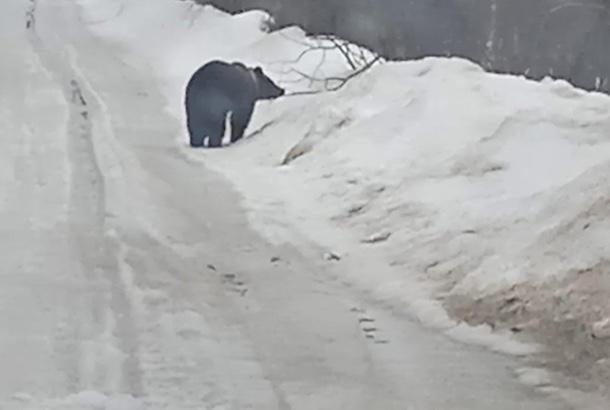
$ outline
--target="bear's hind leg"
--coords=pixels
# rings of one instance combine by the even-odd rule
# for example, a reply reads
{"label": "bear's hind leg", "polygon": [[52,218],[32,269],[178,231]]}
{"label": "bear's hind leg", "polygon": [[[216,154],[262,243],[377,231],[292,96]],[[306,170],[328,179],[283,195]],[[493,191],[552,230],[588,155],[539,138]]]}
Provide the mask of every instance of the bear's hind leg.
{"label": "bear's hind leg", "polygon": [[205,125],[200,121],[195,120],[190,115],[187,121],[187,126],[189,137],[191,147],[202,147],[208,134]]}
{"label": "bear's hind leg", "polygon": [[208,121],[208,127],[207,125],[209,139],[208,140],[208,148],[217,148],[222,146],[222,140],[224,136],[225,130],[225,122],[226,114],[220,118],[218,118],[214,121]]}

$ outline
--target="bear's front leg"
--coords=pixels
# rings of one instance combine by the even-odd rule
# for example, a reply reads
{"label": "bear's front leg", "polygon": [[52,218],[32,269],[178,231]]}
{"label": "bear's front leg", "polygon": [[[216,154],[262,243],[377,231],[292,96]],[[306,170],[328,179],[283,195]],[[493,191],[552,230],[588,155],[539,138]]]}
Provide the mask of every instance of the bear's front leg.
{"label": "bear's front leg", "polygon": [[244,104],[234,111],[231,116],[231,143],[235,142],[242,138],[248,125],[252,115],[254,107],[254,104]]}

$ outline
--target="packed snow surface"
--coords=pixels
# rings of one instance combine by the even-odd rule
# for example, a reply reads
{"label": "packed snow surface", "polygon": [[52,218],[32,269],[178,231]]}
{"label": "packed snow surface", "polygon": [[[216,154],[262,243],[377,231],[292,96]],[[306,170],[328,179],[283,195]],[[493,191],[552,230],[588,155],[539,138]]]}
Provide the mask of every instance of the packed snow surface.
{"label": "packed snow surface", "polygon": [[[369,288],[393,305],[404,300],[423,317],[464,339],[476,336],[466,326],[454,327],[438,305],[424,303],[427,289],[417,270],[407,268],[444,251],[416,254],[423,243],[409,240],[408,232],[441,229],[415,223],[448,202],[425,186],[426,165],[458,149],[437,134],[427,136],[443,142],[424,163],[409,153],[428,148],[417,136],[428,129],[410,110],[418,107],[422,120],[436,103],[457,128],[474,125],[461,122],[440,87],[423,90],[427,76],[452,76],[456,65],[468,76],[486,79],[470,64],[434,60],[402,65],[381,64],[333,93],[289,97],[260,105],[250,131],[258,135],[216,152],[186,148],[180,94],[190,71],[211,55],[259,62],[291,91],[323,88],[321,82],[302,81],[304,75],[341,76],[347,68],[341,55],[328,55],[318,70],[321,56],[311,52],[290,65],[308,40],[295,28],[268,35],[258,28],[264,14],[250,13],[234,17],[178,1],[107,1],[7,0],[0,3],[0,136],[3,148],[0,160],[0,224],[3,236],[0,251],[0,410],[307,409],[399,410],[410,409],[526,410],[607,409],[607,401],[593,408],[565,390],[571,405],[549,396],[551,375],[516,360],[460,343],[403,316],[360,291]],[[251,209],[249,223],[235,187],[210,166],[227,174],[242,190]],[[589,214],[587,232],[595,232],[603,205]],[[413,225],[410,231],[385,223],[393,209],[400,222]],[[419,185],[419,203],[414,206],[401,194]],[[389,83],[392,78],[410,79],[408,91]],[[521,354],[529,347],[507,342],[503,348]],[[375,117],[387,116],[383,135],[372,131],[381,123]],[[278,163],[300,151],[303,155],[281,168]],[[486,341],[500,340],[494,333],[481,329]],[[398,138],[413,121],[412,137]],[[371,136],[387,140],[387,144],[370,143]],[[586,202],[588,197],[571,196],[568,200]],[[440,241],[429,234],[430,248]],[[399,162],[390,158],[403,149]],[[399,259],[397,250],[412,257]]]}
{"label": "packed snow surface", "polygon": [[[152,70],[164,81],[169,110],[184,124],[183,89],[193,71],[208,60],[219,58],[259,65],[290,94],[313,89],[317,94],[288,96],[275,101],[259,103],[246,134],[253,136],[221,151],[188,150],[186,129],[174,137],[190,156],[225,174],[244,193],[252,224],[277,244],[295,239],[294,226],[301,234],[322,244],[352,266],[350,281],[396,304],[411,308],[422,318],[460,335],[460,327],[453,327],[438,305],[421,297],[451,293],[483,294],[504,289],[518,283],[542,281],[594,265],[610,252],[610,244],[603,235],[608,231],[608,174],[610,170],[610,97],[584,92],[561,80],[530,81],[517,76],[490,74],[471,62],[456,58],[427,58],[415,61],[378,63],[340,86],[351,70],[340,51],[328,49],[329,43],[308,37],[296,26],[269,33],[265,32],[266,14],[256,11],[231,16],[216,9],[187,2],[163,1],[159,2],[82,0],[93,28],[150,61]],[[281,165],[290,149],[304,154]]]}

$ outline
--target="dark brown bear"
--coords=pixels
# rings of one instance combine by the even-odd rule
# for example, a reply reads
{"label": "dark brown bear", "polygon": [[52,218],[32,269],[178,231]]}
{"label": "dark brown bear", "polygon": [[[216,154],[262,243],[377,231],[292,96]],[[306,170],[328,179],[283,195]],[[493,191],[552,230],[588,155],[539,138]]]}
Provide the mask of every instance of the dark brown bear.
{"label": "dark brown bear", "polygon": [[230,63],[214,60],[200,67],[191,77],[186,87],[185,96],[185,107],[191,147],[202,147],[208,137],[208,147],[220,147],[225,130],[225,122],[227,114],[231,111],[231,143],[242,138],[251,118],[256,101],[274,99],[283,95],[286,92],[265,75],[260,67],[250,68],[239,62]]}

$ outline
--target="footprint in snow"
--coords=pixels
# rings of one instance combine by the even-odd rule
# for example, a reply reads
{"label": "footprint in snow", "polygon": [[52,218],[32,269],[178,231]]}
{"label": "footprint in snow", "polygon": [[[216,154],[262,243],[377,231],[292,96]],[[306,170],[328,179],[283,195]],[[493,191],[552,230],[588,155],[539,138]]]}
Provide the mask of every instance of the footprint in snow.
{"label": "footprint in snow", "polygon": [[352,308],[351,311],[357,313],[359,326],[364,334],[366,339],[370,340],[376,344],[386,344],[389,342],[382,338],[378,337],[377,333],[378,329],[374,318],[367,314],[366,310],[358,308]]}

